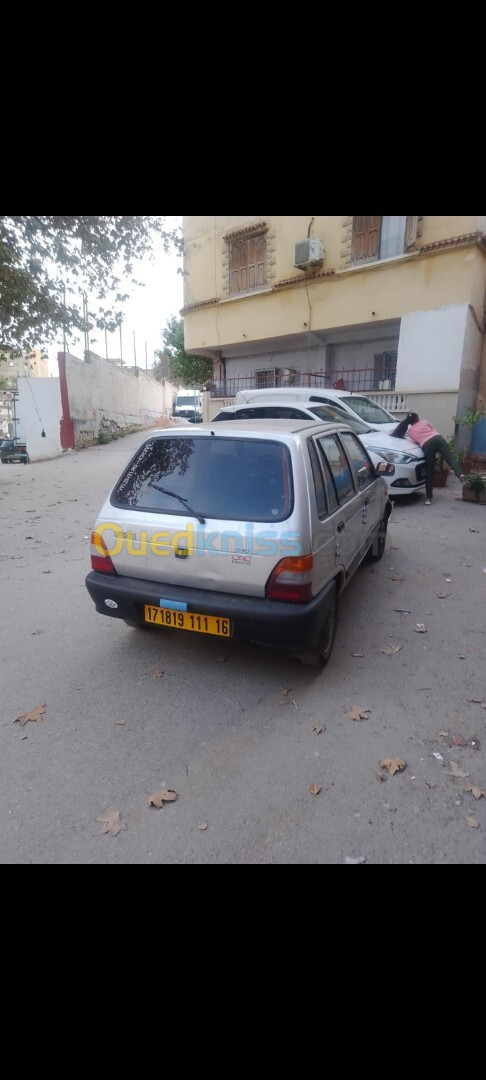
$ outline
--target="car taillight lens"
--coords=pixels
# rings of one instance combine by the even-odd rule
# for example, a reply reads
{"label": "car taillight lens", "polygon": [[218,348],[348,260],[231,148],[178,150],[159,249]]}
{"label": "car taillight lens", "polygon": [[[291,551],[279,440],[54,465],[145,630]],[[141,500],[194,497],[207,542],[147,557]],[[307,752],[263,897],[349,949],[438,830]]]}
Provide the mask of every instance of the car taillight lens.
{"label": "car taillight lens", "polygon": [[266,587],[266,599],[298,603],[308,602],[312,597],[312,577],[313,555],[285,558],[279,562],[268,579]]}
{"label": "car taillight lens", "polygon": [[[112,574],[116,574],[116,570],[109,553],[103,537],[94,531],[91,534],[91,564],[92,570],[104,573]],[[106,553],[100,554],[100,547]]]}

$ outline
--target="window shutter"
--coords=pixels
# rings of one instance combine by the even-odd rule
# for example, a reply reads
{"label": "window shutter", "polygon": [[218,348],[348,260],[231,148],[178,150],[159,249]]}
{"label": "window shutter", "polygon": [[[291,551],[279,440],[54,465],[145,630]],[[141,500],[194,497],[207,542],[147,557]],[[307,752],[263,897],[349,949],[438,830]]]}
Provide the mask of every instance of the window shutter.
{"label": "window shutter", "polygon": [[359,216],[353,218],[353,247],[352,254],[353,262],[359,262],[372,261],[378,259],[382,218],[379,216]]}
{"label": "window shutter", "polygon": [[243,293],[264,286],[266,282],[266,237],[264,233],[256,236],[246,237],[232,241],[230,245],[230,290],[231,294]]}
{"label": "window shutter", "polygon": [[231,267],[230,271],[232,292],[238,292],[245,291],[248,287],[248,242],[246,239],[241,241],[233,243],[231,247]]}
{"label": "window shutter", "polygon": [[405,240],[405,252],[415,243],[417,236],[417,230],[418,216],[408,216],[406,221]]}

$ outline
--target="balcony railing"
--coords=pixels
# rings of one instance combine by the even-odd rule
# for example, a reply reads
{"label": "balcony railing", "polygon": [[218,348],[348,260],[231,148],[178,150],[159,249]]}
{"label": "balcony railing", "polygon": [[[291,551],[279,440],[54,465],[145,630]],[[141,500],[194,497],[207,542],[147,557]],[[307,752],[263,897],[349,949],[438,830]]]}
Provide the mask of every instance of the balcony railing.
{"label": "balcony railing", "polygon": [[380,379],[373,367],[366,367],[357,369],[344,369],[330,373],[322,372],[303,372],[278,369],[258,372],[245,376],[238,376],[212,382],[209,388],[212,397],[224,398],[233,397],[240,391],[255,389],[270,389],[274,387],[317,388],[330,388],[346,390],[354,392],[393,391],[395,386],[396,368],[389,370],[387,379]]}

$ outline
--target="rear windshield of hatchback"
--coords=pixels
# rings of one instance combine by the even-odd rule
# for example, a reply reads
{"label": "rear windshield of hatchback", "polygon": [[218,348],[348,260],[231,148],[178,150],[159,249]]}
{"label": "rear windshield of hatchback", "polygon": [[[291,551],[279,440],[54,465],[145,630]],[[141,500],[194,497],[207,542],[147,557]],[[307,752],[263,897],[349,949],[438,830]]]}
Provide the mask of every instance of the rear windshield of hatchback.
{"label": "rear windshield of hatchback", "polygon": [[134,457],[111,495],[111,505],[152,512],[233,520],[276,522],[286,519],[291,513],[293,502],[291,459],[288,448],[280,442],[264,439],[236,439],[229,437],[177,437],[155,438],[145,443]]}

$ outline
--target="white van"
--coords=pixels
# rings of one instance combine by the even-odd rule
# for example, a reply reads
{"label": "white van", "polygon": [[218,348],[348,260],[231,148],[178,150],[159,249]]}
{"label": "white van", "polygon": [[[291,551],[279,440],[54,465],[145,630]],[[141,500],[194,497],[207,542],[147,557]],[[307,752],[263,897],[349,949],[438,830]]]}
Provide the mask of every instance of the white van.
{"label": "white van", "polygon": [[201,391],[196,389],[181,389],[176,396],[174,407],[174,415],[188,420],[191,422],[202,422],[203,418],[203,404]]}
{"label": "white van", "polygon": [[270,400],[274,401],[282,399],[282,403],[288,400],[312,408],[311,402],[330,405],[341,410],[346,414],[389,433],[396,428],[399,418],[394,416],[378,404],[364,394],[332,389],[287,387],[282,388],[250,389],[238,392],[235,397],[234,404],[240,406],[246,403],[262,403]]}

